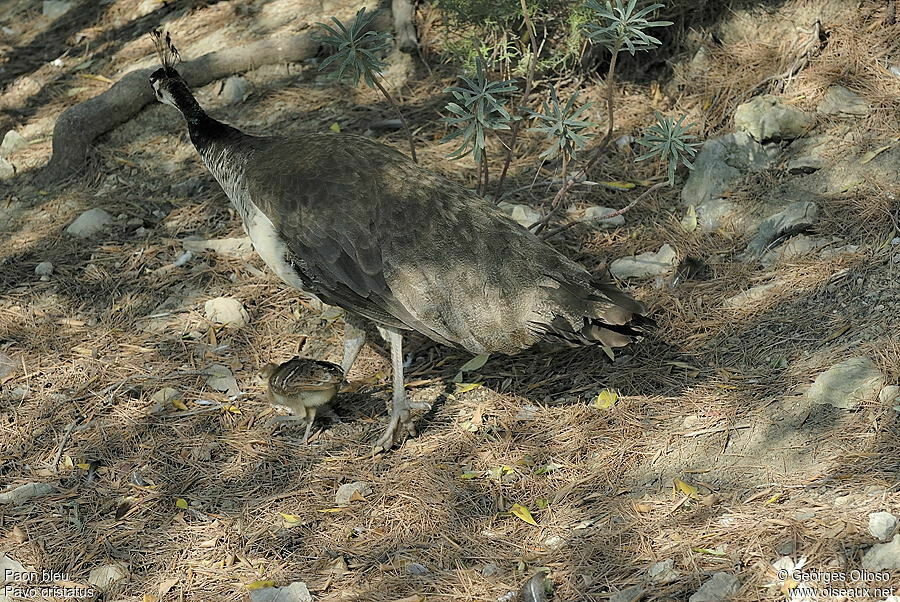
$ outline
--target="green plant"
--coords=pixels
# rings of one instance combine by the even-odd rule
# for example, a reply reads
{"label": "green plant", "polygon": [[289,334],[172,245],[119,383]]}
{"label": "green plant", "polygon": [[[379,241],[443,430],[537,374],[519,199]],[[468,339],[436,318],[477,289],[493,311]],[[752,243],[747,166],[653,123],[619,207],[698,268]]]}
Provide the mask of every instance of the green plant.
{"label": "green plant", "polygon": [[644,31],[650,28],[670,26],[674,23],[670,21],[649,21],[646,17],[654,11],[665,6],[658,3],[636,10],[637,0],[627,0],[627,5],[621,0],[615,0],[615,6],[608,0],[602,5],[599,0],[588,0],[586,7],[593,12],[595,17],[600,22],[594,23],[589,22],[584,25],[587,36],[593,43],[603,45],[613,53],[617,53],[627,49],[632,56],[638,51],[650,50],[660,45],[661,41]]}
{"label": "green plant", "polygon": [[388,101],[399,116],[408,140],[412,159],[417,162],[414,140],[407,123],[398,105],[382,83],[381,72],[384,68],[384,64],[380,57],[390,48],[391,37],[388,33],[372,31],[370,27],[373,16],[364,7],[359,10],[351,23],[346,25],[334,17],[330,17],[336,27],[323,23],[316,23],[326,33],[315,36],[315,40],[335,51],[318,65],[320,70],[332,65],[339,65],[333,76],[337,79],[356,86],[361,78],[370,87],[377,88]]}
{"label": "green plant", "polygon": [[538,156],[544,159],[551,160],[561,155],[565,162],[577,158],[577,152],[585,147],[588,139],[593,134],[583,133],[586,128],[597,126],[592,122],[580,119],[584,111],[590,107],[592,103],[588,103],[579,107],[574,106],[578,96],[577,90],[564,105],[560,104],[555,87],[551,87],[549,101],[543,101],[543,112],[529,111],[539,124],[528,131],[543,132],[552,145]]}
{"label": "green plant", "polygon": [[445,90],[451,93],[455,100],[444,107],[453,115],[444,117],[444,121],[457,129],[448,134],[442,141],[448,141],[461,138],[461,145],[448,156],[451,158],[459,158],[472,153],[480,169],[479,176],[479,192],[484,192],[488,182],[486,140],[489,134],[502,130],[509,130],[513,119],[505,105],[504,97],[518,89],[513,80],[497,81],[488,80],[484,61],[479,58],[476,61],[476,71],[473,77],[460,76],[464,85],[451,87]]}
{"label": "green plant", "polygon": [[680,162],[690,169],[694,167],[688,158],[695,155],[700,144],[689,142],[697,137],[685,132],[696,124],[683,125],[685,116],[680,116],[677,121],[655,112],[656,124],[650,126],[641,138],[636,142],[650,150],[635,159],[641,161],[654,157],[659,157],[667,163],[667,178],[670,186],[674,186],[675,169]]}

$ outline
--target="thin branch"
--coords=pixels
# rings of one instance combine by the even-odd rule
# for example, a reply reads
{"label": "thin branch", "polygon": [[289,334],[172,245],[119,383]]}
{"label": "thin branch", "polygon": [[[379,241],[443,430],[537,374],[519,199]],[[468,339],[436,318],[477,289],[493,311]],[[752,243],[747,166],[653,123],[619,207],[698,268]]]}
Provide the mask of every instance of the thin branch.
{"label": "thin branch", "polygon": [[564,183],[554,197],[551,203],[551,207],[546,216],[531,226],[537,235],[544,230],[560,208],[562,200],[570,189],[579,181],[584,179],[591,168],[596,164],[612,138],[614,127],[615,77],[615,69],[622,42],[618,42],[612,50],[612,55],[607,74],[607,114],[608,124],[607,131],[600,143],[591,151],[592,157],[579,172],[572,178]]}
{"label": "thin branch", "polygon": [[531,51],[524,90],[517,107],[516,114],[519,119],[515,120],[512,126],[510,141],[501,173],[499,177],[495,196],[498,200],[502,196],[504,183],[514,154],[523,113],[532,90],[537,58],[540,51],[537,40],[536,31],[528,11],[526,0],[520,0],[520,5],[531,42]]}
{"label": "thin branch", "polygon": [[418,163],[413,137],[407,122],[398,105],[393,98],[379,80],[377,75],[372,74],[372,80],[394,109],[398,116],[401,122],[409,143],[412,161]]}
{"label": "thin branch", "polygon": [[[625,207],[621,209],[597,218],[597,221],[602,221],[614,218],[624,214],[633,208],[643,199],[655,190],[668,185],[668,181],[663,181],[655,184],[647,189],[632,201]],[[563,232],[582,222],[577,220],[573,220],[559,227],[544,234],[541,238],[546,240]]]}

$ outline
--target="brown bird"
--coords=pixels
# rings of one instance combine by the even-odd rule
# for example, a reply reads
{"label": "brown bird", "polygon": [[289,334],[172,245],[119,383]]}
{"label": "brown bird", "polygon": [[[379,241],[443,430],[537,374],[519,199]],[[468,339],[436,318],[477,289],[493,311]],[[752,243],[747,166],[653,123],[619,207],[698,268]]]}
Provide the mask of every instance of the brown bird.
{"label": "brown bird", "polygon": [[517,353],[543,340],[571,346],[620,347],[640,338],[651,321],[643,317],[644,306],[609,283],[597,280],[584,267],[567,258],[470,190],[418,165],[393,148],[365,137],[334,133],[306,133],[287,137],[250,135],[207,116],[174,66],[178,55],[168,40],[154,36],[163,66],[149,76],[156,99],[177,109],[185,118],[192,143],[240,215],[254,248],[271,270],[286,283],[345,310],[343,370],[347,375],[365,341],[364,320],[373,321],[390,345],[393,376],[393,408],[390,422],[375,446],[387,451],[399,435],[416,433],[404,387],[402,333],[415,330],[437,342],[477,353]]}
{"label": "brown bird", "polygon": [[282,421],[306,420],[307,426],[303,440],[305,445],[308,441],[316,414],[319,408],[327,405],[335,396],[344,380],[344,373],[340,366],[326,361],[295,357],[281,364],[268,363],[260,369],[260,375],[267,380],[267,398],[272,405],[286,407],[294,415],[278,418]]}

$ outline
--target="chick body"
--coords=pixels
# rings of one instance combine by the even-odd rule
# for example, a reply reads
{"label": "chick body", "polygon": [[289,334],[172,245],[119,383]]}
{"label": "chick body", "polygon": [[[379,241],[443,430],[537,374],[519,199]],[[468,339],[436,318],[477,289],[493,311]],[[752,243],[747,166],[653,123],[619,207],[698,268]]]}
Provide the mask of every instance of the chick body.
{"label": "chick body", "polygon": [[289,420],[306,420],[307,426],[303,441],[307,444],[317,410],[331,401],[337,393],[344,379],[344,373],[340,366],[329,362],[305,358],[296,357],[281,364],[266,364],[259,373],[267,380],[267,396],[272,405],[284,407],[292,413],[293,417],[283,417]]}

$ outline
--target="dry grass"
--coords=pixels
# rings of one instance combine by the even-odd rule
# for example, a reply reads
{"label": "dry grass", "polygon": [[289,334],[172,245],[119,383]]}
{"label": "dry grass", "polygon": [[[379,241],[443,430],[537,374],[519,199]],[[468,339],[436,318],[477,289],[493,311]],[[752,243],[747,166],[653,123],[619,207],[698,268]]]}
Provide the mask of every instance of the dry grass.
{"label": "dry grass", "polygon": [[[436,407],[418,420],[421,434],[383,457],[371,459],[368,447],[384,426],[390,371],[381,349],[366,347],[336,408],[342,423],[327,423],[308,448],[298,444],[297,432],[271,433],[256,371],[264,362],[291,357],[301,334],[310,336],[304,352],[331,361],[339,357],[342,325],[270,276],[259,261],[200,254],[182,268],[172,267],[188,234],[211,238],[241,235],[240,222],[197,161],[180,124],[165,107],[151,107],[97,145],[95,179],[54,190],[37,190],[23,177],[8,194],[0,255],[0,350],[21,365],[0,384],[0,473],[3,483],[52,482],[56,492],[19,506],[0,508],[0,551],[34,568],[62,571],[82,585],[95,567],[120,562],[130,575],[106,597],[120,599],[246,600],[248,582],[305,580],[317,600],[494,600],[517,587],[539,567],[549,567],[558,600],[604,600],[630,585],[643,585],[648,600],[685,600],[715,571],[731,572],[742,580],[738,600],[784,600],[770,564],[781,555],[805,556],[811,569],[854,570],[870,543],[866,515],[875,510],[900,511],[897,413],[873,401],[852,413],[804,404],[802,393],[814,376],[838,360],[864,353],[874,358],[892,383],[900,376],[896,272],[886,240],[895,235],[897,205],[890,187],[871,181],[822,203],[818,232],[860,246],[856,254],[782,261],[767,272],[737,259],[748,241],[745,232],[688,233],[678,224],[683,211],[676,191],[660,191],[627,215],[627,226],[609,231],[574,228],[553,243],[593,270],[602,271],[608,259],[672,244],[682,256],[703,257],[709,272],[676,288],[640,283],[630,291],[647,301],[660,325],[657,335],[609,363],[600,352],[537,350],[511,358],[495,358],[469,378],[484,386],[459,394],[449,380],[468,357],[413,337],[410,393]],[[864,95],[877,109],[870,121],[823,120],[824,132],[872,135],[872,149],[887,144],[898,126],[892,111],[898,81],[882,69],[896,45],[897,27],[879,26],[879,4],[867,3],[826,26],[829,44],[785,89],[799,106],[811,107],[836,80]],[[333,91],[306,68],[294,75],[251,72],[256,94],[244,105],[217,108],[217,116],[255,131],[324,129],[338,119],[345,131],[362,132],[372,120],[393,117],[378,97],[362,90]],[[767,38],[714,49],[709,72],[665,104],[704,113],[706,132],[720,131],[750,88],[790,63],[791,40]],[[25,110],[22,127],[38,140],[15,158],[26,171],[47,162],[51,119],[64,107],[97,91],[93,80],[71,95],[62,93],[80,81],[70,70],[46,71],[53,95],[13,97],[20,76],[2,98]],[[475,171],[469,162],[449,163],[434,112],[451,75],[436,65],[404,86],[425,163],[472,183]],[[233,0],[174,14],[172,29],[201,49],[217,31],[241,40],[293,27],[284,2],[265,3],[258,12],[278,25],[237,25],[231,16],[244,4]],[[621,94],[618,133],[635,132],[658,107],[651,89],[628,83]],[[202,302],[219,294],[239,298],[252,315],[249,327],[228,331],[205,321]],[[61,231],[81,211],[95,205],[124,216],[94,242],[72,240]],[[748,177],[731,192],[733,200],[760,210],[793,177],[774,172]],[[110,77],[148,52],[136,34],[118,46],[108,36],[96,69]],[[654,175],[654,166],[612,153],[595,180],[642,180]],[[208,387],[203,371],[212,364],[228,365],[245,394],[234,400]],[[572,205],[624,206],[623,194],[597,187],[572,194]],[[734,310],[725,301],[753,285],[781,281],[761,303]],[[336,510],[333,495],[342,483],[368,481],[372,494]],[[36,29],[46,26],[26,3],[15,3],[0,18]],[[648,582],[648,566],[672,558],[678,577],[668,584]],[[154,404],[150,396],[165,386],[179,389],[187,410]],[[519,158],[508,188],[524,187],[534,179],[535,162]],[[176,198],[166,187],[198,175],[204,187],[190,198]],[[607,386],[621,395],[611,410],[598,410],[589,403]],[[514,201],[541,205],[550,194],[539,186],[513,194]],[[96,21],[101,34],[125,13],[119,1]],[[49,283],[37,280],[33,267],[48,259],[57,267]],[[514,502],[530,508],[537,527],[509,514]],[[675,478],[699,488],[694,500],[672,486]],[[215,85],[199,91],[202,100],[216,107]],[[790,15],[810,5],[798,0],[780,5]],[[523,147],[531,157],[541,141],[525,135]],[[590,85],[584,99],[601,99],[603,87]],[[382,139],[402,147],[402,137],[391,132]],[[410,573],[410,562],[427,567],[423,575]],[[499,574],[481,574],[490,563]]]}

